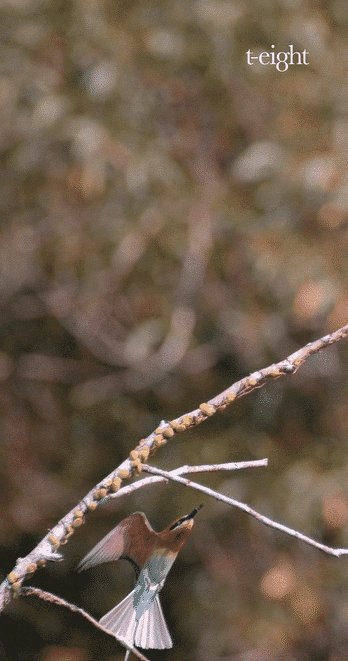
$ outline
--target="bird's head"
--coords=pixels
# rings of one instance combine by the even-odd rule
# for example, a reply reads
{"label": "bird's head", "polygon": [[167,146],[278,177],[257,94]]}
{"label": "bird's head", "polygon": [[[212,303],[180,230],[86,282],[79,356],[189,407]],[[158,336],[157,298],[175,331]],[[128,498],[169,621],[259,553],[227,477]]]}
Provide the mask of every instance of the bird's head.
{"label": "bird's head", "polygon": [[162,532],[158,534],[159,537],[164,544],[174,552],[178,552],[183,546],[192,532],[194,524],[194,518],[196,514],[203,506],[202,503],[188,514],[174,521]]}

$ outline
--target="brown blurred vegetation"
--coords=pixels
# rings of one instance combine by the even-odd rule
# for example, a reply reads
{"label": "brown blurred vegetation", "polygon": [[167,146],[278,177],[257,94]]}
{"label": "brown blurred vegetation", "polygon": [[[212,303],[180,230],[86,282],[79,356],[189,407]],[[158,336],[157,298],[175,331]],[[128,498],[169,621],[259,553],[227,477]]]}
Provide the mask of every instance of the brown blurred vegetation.
{"label": "brown blurred vegetation", "polygon": [[[347,323],[348,99],[348,4],[343,0],[245,0],[128,0],[1,0],[0,5],[0,214],[1,351],[0,362],[1,445],[0,526],[2,578],[11,569],[17,556],[26,554],[52,525],[160,423],[194,408],[249,372],[281,359],[306,343]],[[212,661],[345,661],[348,642],[347,559],[330,559],[215,502],[206,502],[190,542],[170,573],[161,599],[176,646],[167,652],[148,652],[149,659]],[[269,457],[270,469],[229,476],[203,476],[201,480],[308,534],[335,546],[348,546],[348,372],[346,341],[311,359],[297,375],[273,382],[191,433],[181,435],[155,455],[160,467]],[[73,568],[79,558],[124,515],[141,508],[157,530],[198,503],[195,494],[172,485],[145,490],[127,501],[93,514],[63,549],[65,560],[35,574],[35,583],[74,602],[99,618],[131,588],[132,578],[126,567],[103,568],[77,576]],[[121,660],[125,656],[116,642],[62,608],[22,598],[0,616],[0,659],[55,661]],[[272,43],[279,50],[308,49],[310,66],[294,66],[282,74],[273,67],[246,66],[245,51],[269,51]]]}

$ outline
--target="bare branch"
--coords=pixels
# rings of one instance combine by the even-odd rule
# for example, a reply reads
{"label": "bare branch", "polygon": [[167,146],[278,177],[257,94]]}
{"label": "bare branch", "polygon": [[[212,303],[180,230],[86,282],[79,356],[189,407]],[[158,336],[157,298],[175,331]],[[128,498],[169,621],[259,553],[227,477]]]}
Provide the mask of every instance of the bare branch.
{"label": "bare branch", "polygon": [[[267,467],[268,463],[268,459],[266,457],[265,459],[248,461],[224,463],[222,464],[202,465],[192,466],[186,465],[175,469],[169,472],[174,475],[178,475],[194,473],[225,471],[238,470],[249,468]],[[158,475],[156,476],[144,478],[122,488],[116,493],[110,494],[105,498],[104,502],[122,497],[131,493],[141,488],[160,482],[168,482],[167,478]]]}
{"label": "bare branch", "polygon": [[259,460],[244,461],[238,462],[233,462],[218,464],[201,465],[193,466],[186,465],[173,470],[171,473],[178,475],[190,473],[216,472],[223,471],[240,470],[250,468],[268,467],[268,458]]}
{"label": "bare branch", "polygon": [[21,596],[36,596],[46,601],[62,606],[66,607],[72,611],[80,614],[100,630],[117,639],[120,644],[125,647],[141,660],[144,661],[149,661],[148,658],[141,654],[137,649],[132,647],[130,648],[114,634],[104,627],[96,620],[84,610],[49,592],[33,587],[22,587],[21,592]]}
{"label": "bare branch", "polygon": [[315,342],[309,343],[304,347],[292,354],[286,359],[261,370],[253,373],[249,376],[239,381],[219,395],[208,402],[209,405],[216,407],[220,410],[232,401],[264,385],[267,379],[278,378],[287,374],[294,374],[302,364],[310,357],[325,348],[347,337],[348,335],[348,324],[338,330],[321,338]]}
{"label": "bare branch", "polygon": [[150,473],[161,476],[169,480],[181,483],[185,486],[202,492],[212,497],[217,500],[221,501],[237,508],[245,512],[267,526],[281,531],[306,543],[319,549],[324,552],[338,557],[342,555],[348,555],[348,549],[335,549],[320,543],[305,535],[280,523],[274,521],[256,511],[246,504],[215,491],[210,488],[177,475],[173,472],[168,472],[145,464],[142,469]]}

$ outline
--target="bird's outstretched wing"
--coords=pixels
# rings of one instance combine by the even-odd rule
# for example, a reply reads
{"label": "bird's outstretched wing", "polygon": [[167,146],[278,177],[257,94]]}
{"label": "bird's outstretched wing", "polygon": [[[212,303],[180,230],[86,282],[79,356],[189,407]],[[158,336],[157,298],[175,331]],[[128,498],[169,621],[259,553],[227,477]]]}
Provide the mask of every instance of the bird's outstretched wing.
{"label": "bird's outstretched wing", "polygon": [[122,558],[130,561],[136,569],[136,573],[138,574],[151,553],[157,539],[157,535],[149,523],[144,513],[140,512],[136,512],[123,520],[94,547],[82,560],[77,567],[78,571],[85,570],[95,565],[118,560]]}

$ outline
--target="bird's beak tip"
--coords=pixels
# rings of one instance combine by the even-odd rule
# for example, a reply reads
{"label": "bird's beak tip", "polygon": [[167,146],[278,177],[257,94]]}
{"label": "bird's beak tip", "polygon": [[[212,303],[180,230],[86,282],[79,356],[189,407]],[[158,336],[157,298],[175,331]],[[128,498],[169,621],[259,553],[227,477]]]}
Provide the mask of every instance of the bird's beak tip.
{"label": "bird's beak tip", "polygon": [[204,503],[202,503],[191,512],[188,518],[193,518],[197,513],[204,505]]}

